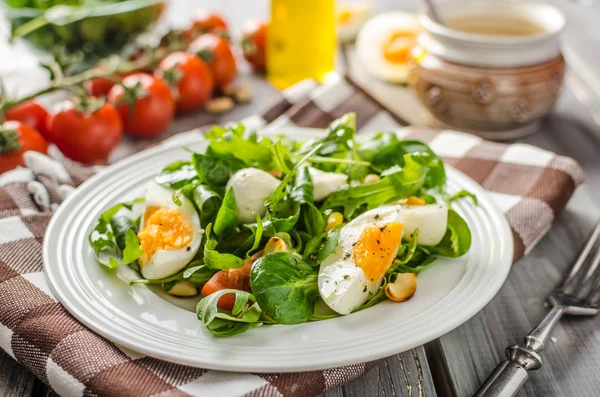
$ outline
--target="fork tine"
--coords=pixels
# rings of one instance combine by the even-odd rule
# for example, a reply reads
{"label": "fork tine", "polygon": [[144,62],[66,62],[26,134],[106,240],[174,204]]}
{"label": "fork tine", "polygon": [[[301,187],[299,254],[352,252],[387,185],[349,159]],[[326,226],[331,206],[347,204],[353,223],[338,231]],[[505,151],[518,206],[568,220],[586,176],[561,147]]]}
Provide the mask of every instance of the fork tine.
{"label": "fork tine", "polygon": [[576,289],[573,295],[579,299],[585,300],[595,288],[596,284],[600,261],[600,248],[595,253],[593,258],[587,268],[587,270],[583,276],[579,278]]}
{"label": "fork tine", "polygon": [[[574,293],[580,284],[577,280],[581,279],[580,270],[583,268],[590,253],[598,241],[600,236],[600,221],[598,221],[589,236],[584,245],[579,252],[571,267],[568,275],[561,284],[555,289],[569,295]],[[599,262],[598,253],[590,263],[589,269],[596,269],[598,265],[597,259]]]}

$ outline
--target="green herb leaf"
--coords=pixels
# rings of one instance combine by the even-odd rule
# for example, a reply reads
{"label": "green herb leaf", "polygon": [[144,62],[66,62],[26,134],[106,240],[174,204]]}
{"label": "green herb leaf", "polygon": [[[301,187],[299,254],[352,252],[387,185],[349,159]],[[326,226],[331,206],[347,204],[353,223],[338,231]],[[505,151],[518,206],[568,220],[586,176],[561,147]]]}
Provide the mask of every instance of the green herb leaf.
{"label": "green herb leaf", "polygon": [[312,316],[315,301],[318,295],[317,278],[317,273],[312,267],[305,263],[299,255],[286,252],[279,252],[266,255],[257,260],[253,265],[250,277],[252,291],[256,297],[256,301],[266,315],[278,323],[285,324],[296,324],[306,322]]}

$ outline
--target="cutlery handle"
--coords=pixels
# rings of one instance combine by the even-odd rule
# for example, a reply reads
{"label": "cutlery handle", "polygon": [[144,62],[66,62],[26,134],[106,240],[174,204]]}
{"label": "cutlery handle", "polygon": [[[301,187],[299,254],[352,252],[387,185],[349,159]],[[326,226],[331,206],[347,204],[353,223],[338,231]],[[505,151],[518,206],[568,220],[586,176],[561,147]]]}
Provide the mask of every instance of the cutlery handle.
{"label": "cutlery handle", "polygon": [[505,361],[498,365],[494,371],[480,388],[474,395],[474,397],[511,397],[515,395],[529,377],[528,371],[538,369],[542,366],[542,361],[539,354],[543,349],[552,331],[566,310],[563,305],[557,305],[548,313],[539,325],[530,332],[521,345],[515,345],[511,346],[506,349],[506,354],[509,360]]}
{"label": "cutlery handle", "polygon": [[474,395],[474,397],[511,397],[516,395],[516,394],[528,378],[528,371],[524,368],[515,362],[506,360],[500,363],[480,388]]}

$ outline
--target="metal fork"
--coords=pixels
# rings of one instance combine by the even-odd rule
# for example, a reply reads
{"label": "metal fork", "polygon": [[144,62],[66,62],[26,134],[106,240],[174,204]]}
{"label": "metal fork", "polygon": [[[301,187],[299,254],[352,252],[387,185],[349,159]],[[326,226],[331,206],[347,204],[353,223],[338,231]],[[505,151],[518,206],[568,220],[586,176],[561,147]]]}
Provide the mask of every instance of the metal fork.
{"label": "metal fork", "polygon": [[598,313],[598,303],[600,296],[600,220],[594,228],[577,256],[565,278],[554,290],[547,299],[553,307],[538,326],[532,330],[520,345],[513,345],[506,349],[507,360],[499,364],[494,371],[476,393],[473,397],[508,397],[516,394],[529,377],[529,371],[539,369],[543,363],[540,355],[554,328],[564,314],[583,316],[592,316]]}

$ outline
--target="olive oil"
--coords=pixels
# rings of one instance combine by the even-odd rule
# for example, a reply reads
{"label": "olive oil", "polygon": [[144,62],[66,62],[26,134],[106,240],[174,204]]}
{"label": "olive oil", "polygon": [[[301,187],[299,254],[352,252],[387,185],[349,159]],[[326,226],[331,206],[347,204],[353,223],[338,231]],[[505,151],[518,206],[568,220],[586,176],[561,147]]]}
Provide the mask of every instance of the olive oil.
{"label": "olive oil", "polygon": [[267,60],[267,76],[269,80],[275,87],[282,89],[306,78],[312,78],[322,81],[327,73],[331,72],[334,68],[336,44],[334,0],[271,0],[271,18],[268,35]]}

